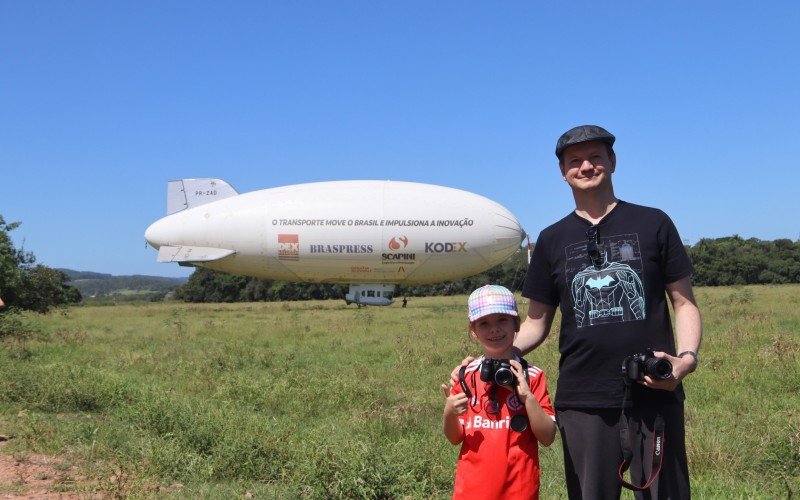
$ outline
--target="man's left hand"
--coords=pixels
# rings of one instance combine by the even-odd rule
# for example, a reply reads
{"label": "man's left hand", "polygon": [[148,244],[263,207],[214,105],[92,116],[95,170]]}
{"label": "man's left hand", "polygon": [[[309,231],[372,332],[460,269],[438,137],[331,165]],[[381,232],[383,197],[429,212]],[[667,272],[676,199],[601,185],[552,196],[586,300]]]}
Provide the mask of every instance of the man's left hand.
{"label": "man's left hand", "polygon": [[673,370],[670,378],[665,380],[656,380],[649,376],[645,376],[643,380],[638,381],[639,384],[650,388],[673,391],[684,378],[696,368],[693,356],[685,356],[681,358],[673,356],[661,351],[655,351],[654,356],[658,358],[665,358],[672,364]]}

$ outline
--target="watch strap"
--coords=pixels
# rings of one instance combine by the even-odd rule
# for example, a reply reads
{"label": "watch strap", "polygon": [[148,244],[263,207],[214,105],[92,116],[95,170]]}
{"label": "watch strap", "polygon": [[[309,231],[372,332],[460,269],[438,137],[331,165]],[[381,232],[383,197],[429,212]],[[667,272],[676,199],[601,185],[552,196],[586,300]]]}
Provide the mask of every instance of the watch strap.
{"label": "watch strap", "polygon": [[679,353],[677,357],[681,358],[685,356],[686,355],[690,355],[694,358],[694,362],[695,366],[699,363],[698,356],[696,352],[689,350],[687,350],[680,353]]}

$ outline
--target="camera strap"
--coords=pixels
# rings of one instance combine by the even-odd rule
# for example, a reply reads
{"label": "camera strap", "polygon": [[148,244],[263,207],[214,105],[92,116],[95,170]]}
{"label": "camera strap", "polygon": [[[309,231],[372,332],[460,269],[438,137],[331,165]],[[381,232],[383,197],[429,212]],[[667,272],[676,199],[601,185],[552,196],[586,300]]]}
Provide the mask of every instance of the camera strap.
{"label": "camera strap", "polygon": [[[459,369],[458,375],[459,379],[459,383],[462,390],[469,400],[473,399],[472,398],[472,394],[465,379],[465,374],[467,366],[463,364]],[[473,374],[473,386],[474,384],[474,372]]]}
{"label": "camera strap", "polygon": [[526,384],[530,385],[529,367],[527,360],[521,357],[518,358],[518,359],[521,365],[525,378]]}
{"label": "camera strap", "polygon": [[620,430],[620,440],[623,457],[623,459],[618,468],[618,476],[623,486],[631,490],[639,491],[643,491],[649,488],[660,472],[663,464],[665,428],[665,423],[663,417],[659,411],[656,415],[654,425],[652,452],[653,455],[651,467],[650,476],[643,485],[638,486],[626,481],[623,476],[625,472],[629,469],[633,456],[633,449],[631,445],[630,434],[626,412],[625,404],[627,400],[630,389],[630,383],[626,381],[626,386],[619,426]]}
{"label": "camera strap", "polygon": [[[527,361],[521,357],[517,358],[520,363],[523,373],[525,377],[525,383],[530,386],[529,366]],[[519,399],[519,396],[516,385],[512,388]]]}

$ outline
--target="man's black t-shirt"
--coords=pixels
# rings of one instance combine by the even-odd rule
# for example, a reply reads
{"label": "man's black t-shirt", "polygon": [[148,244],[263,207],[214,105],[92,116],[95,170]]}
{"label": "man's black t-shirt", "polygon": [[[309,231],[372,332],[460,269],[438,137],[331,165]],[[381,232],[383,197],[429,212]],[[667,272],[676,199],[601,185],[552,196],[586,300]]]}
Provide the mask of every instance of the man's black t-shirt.
{"label": "man's black t-shirt", "polygon": [[[596,226],[600,260],[593,262],[587,252],[587,231],[592,226],[590,222],[573,213],[542,231],[537,240],[523,289],[522,296],[546,304],[560,307],[562,317],[559,348],[561,354],[555,408],[612,408],[621,406],[625,387],[621,372],[622,363],[625,358],[648,348],[676,355],[665,285],[690,276],[693,268],[675,226],[662,210],[620,202]],[[666,403],[684,399],[681,385],[673,392],[644,388],[633,382],[633,401]]]}

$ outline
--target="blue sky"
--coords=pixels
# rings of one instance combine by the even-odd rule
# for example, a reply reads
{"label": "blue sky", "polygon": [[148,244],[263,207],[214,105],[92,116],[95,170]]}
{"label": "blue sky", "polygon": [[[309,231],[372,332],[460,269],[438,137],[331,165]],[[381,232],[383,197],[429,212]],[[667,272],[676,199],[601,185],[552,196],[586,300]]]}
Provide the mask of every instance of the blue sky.
{"label": "blue sky", "polygon": [[553,150],[558,135],[575,125],[595,122],[617,135],[616,195],[624,200],[661,208],[671,215],[685,241],[732,235],[764,239],[799,238],[795,155],[800,107],[800,9],[797,2],[681,1],[562,2],[170,1],[0,1],[0,215],[23,224],[11,236],[46,265],[110,273],[188,276],[191,270],[155,262],[155,251],[144,246],[145,227],[165,214],[167,180],[198,177],[222,177],[241,192],[298,183],[342,179],[391,179],[447,185],[484,195],[508,207],[532,235],[572,210],[574,200],[559,174]]}

